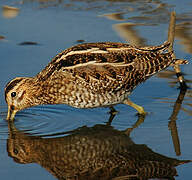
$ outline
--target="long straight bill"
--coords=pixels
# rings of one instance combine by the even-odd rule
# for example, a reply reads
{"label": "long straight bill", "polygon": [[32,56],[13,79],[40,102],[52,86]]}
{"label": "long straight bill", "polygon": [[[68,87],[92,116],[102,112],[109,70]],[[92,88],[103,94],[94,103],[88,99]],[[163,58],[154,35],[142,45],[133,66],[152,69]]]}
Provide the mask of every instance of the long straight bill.
{"label": "long straight bill", "polygon": [[10,107],[12,106],[8,106],[8,109],[7,118],[5,119],[13,121],[16,113],[17,111],[12,108]]}

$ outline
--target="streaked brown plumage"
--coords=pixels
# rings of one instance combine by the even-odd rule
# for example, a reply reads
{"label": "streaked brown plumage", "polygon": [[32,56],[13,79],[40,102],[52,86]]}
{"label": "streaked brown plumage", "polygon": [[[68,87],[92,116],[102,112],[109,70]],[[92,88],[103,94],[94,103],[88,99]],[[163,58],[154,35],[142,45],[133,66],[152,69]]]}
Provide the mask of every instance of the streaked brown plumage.
{"label": "streaked brown plumage", "polygon": [[[16,78],[8,83],[5,89],[5,98],[9,109],[7,119],[13,119],[17,111],[33,106],[43,104],[67,104],[79,108],[89,108],[111,106],[120,103],[124,103],[133,106],[141,114],[145,112],[142,107],[136,105],[128,100],[128,96],[136,86],[148,78],[177,61],[172,58],[172,52],[166,52],[169,45],[168,41],[159,46],[145,47],[140,47],[140,48],[121,43],[103,42],[105,43],[90,43],[78,45],[65,50],[57,55],[39,74],[31,78]],[[186,63],[186,61],[179,60],[179,63]]]}
{"label": "streaked brown plumage", "polygon": [[177,175],[176,166],[186,163],[191,162],[190,160],[179,160],[172,158],[170,158],[152,151],[150,148],[143,144],[135,144],[128,135],[121,131],[114,129],[110,126],[102,125],[96,125],[93,127],[82,127],[74,130],[68,133],[69,135],[64,134],[63,137],[52,137],[47,139],[36,136],[32,136],[24,132],[17,130],[12,122],[9,122],[9,137],[7,141],[7,152],[16,162],[25,164],[32,163],[37,163],[43,167],[58,179],[62,180],[123,180],[127,179],[142,180],[146,180],[152,178],[160,178],[173,179]]}

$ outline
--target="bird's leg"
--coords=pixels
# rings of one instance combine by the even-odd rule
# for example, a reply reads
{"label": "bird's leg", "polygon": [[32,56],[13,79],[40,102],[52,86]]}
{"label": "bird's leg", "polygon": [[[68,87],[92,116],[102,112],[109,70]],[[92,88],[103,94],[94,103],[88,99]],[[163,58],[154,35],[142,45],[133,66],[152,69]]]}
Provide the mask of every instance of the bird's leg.
{"label": "bird's leg", "polygon": [[110,108],[110,112],[108,113],[116,115],[118,112],[113,106],[108,107]]}
{"label": "bird's leg", "polygon": [[109,111],[110,115],[108,122],[106,124],[110,126],[114,118],[118,112],[118,110],[117,112],[113,106],[108,107],[110,108],[110,113]]}
{"label": "bird's leg", "polygon": [[[173,46],[175,35],[175,30],[176,18],[176,14],[175,12],[171,12],[170,19],[169,27],[168,32],[168,40],[170,43],[170,47],[169,45],[168,51],[171,52],[173,51]],[[187,88],[187,85],[183,76],[181,72],[181,70],[179,66],[180,65],[174,65],[174,69],[176,73],[176,75],[178,79],[180,84],[180,88],[184,90],[188,89]],[[176,59],[174,52],[173,54],[173,59]]]}
{"label": "bird's leg", "polygon": [[139,115],[145,116],[146,114],[146,112],[145,112],[143,107],[138,105],[134,103],[129,99],[125,99],[123,102],[123,103],[128,105],[132,107],[138,111]]}

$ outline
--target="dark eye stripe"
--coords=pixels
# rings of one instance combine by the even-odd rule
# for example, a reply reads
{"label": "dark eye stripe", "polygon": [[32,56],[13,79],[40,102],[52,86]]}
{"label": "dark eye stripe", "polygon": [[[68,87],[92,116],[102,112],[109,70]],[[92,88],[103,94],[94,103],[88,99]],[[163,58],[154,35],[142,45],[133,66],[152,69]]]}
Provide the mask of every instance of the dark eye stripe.
{"label": "dark eye stripe", "polygon": [[22,81],[23,78],[19,78],[21,79],[17,79],[13,81],[12,82],[7,84],[5,90],[5,98],[7,94],[10,90],[11,90],[21,81]]}

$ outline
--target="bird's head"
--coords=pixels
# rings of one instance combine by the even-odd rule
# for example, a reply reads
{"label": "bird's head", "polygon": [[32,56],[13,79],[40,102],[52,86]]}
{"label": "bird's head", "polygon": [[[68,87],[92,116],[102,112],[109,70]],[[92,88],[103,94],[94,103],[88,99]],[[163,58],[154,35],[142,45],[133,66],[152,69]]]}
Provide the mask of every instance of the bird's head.
{"label": "bird's head", "polygon": [[32,84],[32,78],[18,77],[12,80],[8,83],[7,84],[5,88],[5,99],[8,105],[7,121],[8,120],[13,120],[15,116],[16,112],[26,108],[32,106],[32,100],[30,95]]}

